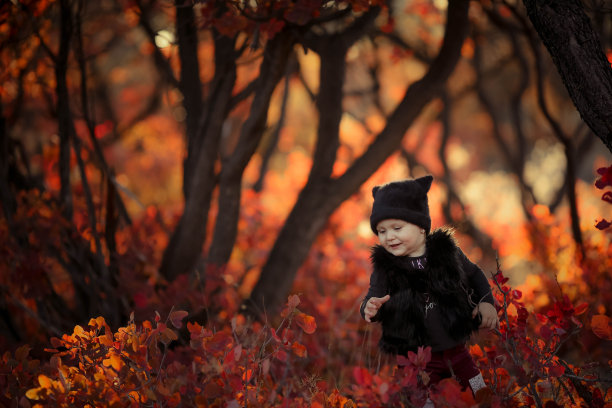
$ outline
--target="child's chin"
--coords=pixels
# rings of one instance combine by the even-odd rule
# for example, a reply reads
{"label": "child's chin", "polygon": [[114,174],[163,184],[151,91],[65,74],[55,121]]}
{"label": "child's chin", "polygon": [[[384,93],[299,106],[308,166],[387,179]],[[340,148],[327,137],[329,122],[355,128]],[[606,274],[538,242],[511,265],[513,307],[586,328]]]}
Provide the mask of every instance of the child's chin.
{"label": "child's chin", "polygon": [[388,248],[387,250],[392,254],[396,256],[401,256],[405,255],[405,251],[404,249],[400,247],[395,247],[397,248]]}

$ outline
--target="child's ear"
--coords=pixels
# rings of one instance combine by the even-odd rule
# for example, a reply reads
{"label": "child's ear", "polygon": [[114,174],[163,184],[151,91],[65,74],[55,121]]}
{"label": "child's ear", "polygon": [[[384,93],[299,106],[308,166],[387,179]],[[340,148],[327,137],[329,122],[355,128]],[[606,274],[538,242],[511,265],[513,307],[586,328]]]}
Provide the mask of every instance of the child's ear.
{"label": "child's ear", "polygon": [[377,192],[380,188],[380,186],[375,186],[372,190],[372,196],[374,199]]}
{"label": "child's ear", "polygon": [[429,175],[418,178],[418,179],[415,180],[423,189],[426,192],[428,192],[432,184],[433,180],[433,176]]}

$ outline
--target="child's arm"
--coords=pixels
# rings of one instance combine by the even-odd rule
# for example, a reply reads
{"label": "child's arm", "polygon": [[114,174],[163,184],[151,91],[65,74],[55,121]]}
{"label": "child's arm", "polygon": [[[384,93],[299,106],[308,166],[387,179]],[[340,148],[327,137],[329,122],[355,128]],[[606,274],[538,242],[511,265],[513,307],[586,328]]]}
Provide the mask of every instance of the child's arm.
{"label": "child's arm", "polygon": [[386,280],[379,271],[375,269],[370,276],[370,284],[369,289],[360,306],[360,312],[362,316],[366,321],[371,322],[379,320],[380,316],[380,309],[389,298]]}
{"label": "child's arm", "polygon": [[481,317],[481,321],[480,328],[487,328],[492,329],[498,326],[498,318],[497,311],[494,305],[495,303],[488,280],[481,269],[477,265],[472,262],[461,251],[460,258],[469,281],[470,286],[474,291],[474,299],[477,304],[472,313],[473,318],[480,313]]}

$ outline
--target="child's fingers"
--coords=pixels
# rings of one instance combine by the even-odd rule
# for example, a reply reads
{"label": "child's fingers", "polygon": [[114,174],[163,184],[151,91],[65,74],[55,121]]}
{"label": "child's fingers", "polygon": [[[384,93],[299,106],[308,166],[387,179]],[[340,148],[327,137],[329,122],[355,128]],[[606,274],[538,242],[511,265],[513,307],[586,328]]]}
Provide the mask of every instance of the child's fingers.
{"label": "child's fingers", "polygon": [[376,307],[380,307],[390,299],[390,295],[385,295],[384,297],[380,298],[371,298],[370,300]]}
{"label": "child's fingers", "polygon": [[498,322],[497,318],[487,318],[485,319],[484,319],[479,327],[481,328],[494,329],[497,327],[498,323]]}

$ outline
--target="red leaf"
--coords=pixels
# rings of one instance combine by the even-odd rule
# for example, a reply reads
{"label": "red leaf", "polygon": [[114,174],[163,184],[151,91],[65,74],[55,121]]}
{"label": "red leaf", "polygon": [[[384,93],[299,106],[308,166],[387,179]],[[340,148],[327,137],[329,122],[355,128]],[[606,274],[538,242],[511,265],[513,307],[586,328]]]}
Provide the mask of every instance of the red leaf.
{"label": "red leaf", "polygon": [[311,316],[304,313],[300,313],[296,316],[295,320],[299,327],[300,326],[305,333],[310,334],[314,333],[316,329],[316,323],[315,318]]}
{"label": "red leaf", "polygon": [[418,368],[424,370],[431,359],[431,347],[419,347],[417,353],[408,352],[408,357],[412,364]]}
{"label": "red leaf", "polygon": [[612,186],[612,166],[608,167],[603,167],[598,169],[596,172],[602,176],[600,178],[596,180],[595,185],[598,189],[602,189],[606,187],[607,186]]}
{"label": "red leaf", "polygon": [[275,329],[271,328],[270,327],[270,332],[272,336],[272,337],[276,342],[281,343],[281,339],[280,338],[277,334]]}
{"label": "red leaf", "polygon": [[602,195],[602,200],[607,202],[611,204],[612,204],[612,192],[608,191]]}
{"label": "red leaf", "polygon": [[542,326],[540,330],[540,334],[544,340],[550,340],[553,335],[553,333],[551,329],[547,326]]}
{"label": "red leaf", "polygon": [[596,228],[600,230],[604,230],[608,228],[612,225],[612,223],[604,219],[600,220],[595,226]]}
{"label": "red leaf", "polygon": [[548,371],[550,376],[553,377],[558,377],[562,376],[565,372],[565,367],[564,367],[560,365],[555,365],[557,366],[550,367]]}
{"label": "red leaf", "polygon": [[134,294],[133,298],[134,304],[137,308],[141,309],[145,308],[148,304],[148,299],[147,295],[141,292],[138,292]]}
{"label": "red leaf", "polygon": [[178,329],[182,327],[182,321],[188,314],[188,312],[178,310],[180,311],[176,311],[172,312],[169,316],[169,319],[174,327]]}
{"label": "red leaf", "polygon": [[287,354],[284,350],[278,350],[276,354],[276,358],[281,361],[286,363],[288,355]]}
{"label": "red leaf", "polygon": [[357,384],[363,387],[366,386],[371,386],[372,384],[372,376],[369,371],[365,368],[361,367],[355,367],[353,370],[353,375]]}
{"label": "red leaf", "polygon": [[298,342],[294,342],[292,345],[292,350],[296,356],[304,358],[307,354],[307,350],[305,346]]}
{"label": "red leaf", "polygon": [[584,313],[588,308],[589,307],[588,303],[584,302],[575,307],[574,315],[580,315]]}
{"label": "red leaf", "polygon": [[252,379],[254,374],[252,369],[247,369],[243,374],[242,378],[245,383],[247,383]]}
{"label": "red leaf", "polygon": [[502,285],[508,282],[509,278],[504,277],[502,273],[500,272],[495,275],[494,276],[495,281],[499,284]]}
{"label": "red leaf", "polygon": [[285,22],[281,20],[275,18],[271,18],[270,20],[262,23],[261,28],[262,32],[266,33],[269,39],[271,39],[284,28]]}
{"label": "red leaf", "polygon": [[593,332],[599,337],[608,340],[612,340],[612,326],[610,322],[610,318],[605,315],[594,315],[591,320],[591,327]]}

